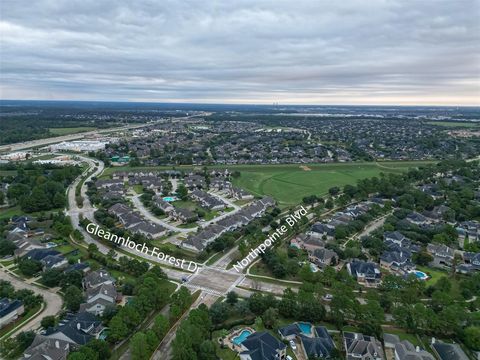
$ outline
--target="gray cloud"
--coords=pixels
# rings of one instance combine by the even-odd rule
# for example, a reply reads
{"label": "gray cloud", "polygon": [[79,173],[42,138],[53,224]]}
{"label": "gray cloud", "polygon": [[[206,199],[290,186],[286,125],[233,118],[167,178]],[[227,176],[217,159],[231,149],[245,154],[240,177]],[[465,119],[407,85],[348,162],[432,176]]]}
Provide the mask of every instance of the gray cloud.
{"label": "gray cloud", "polygon": [[10,98],[175,101],[208,102],[246,102],[250,103],[279,101],[283,103],[454,104],[479,104],[480,94],[480,0],[406,0],[284,1],[280,0],[232,1],[167,1],[145,0],[130,1],[56,0],[39,0],[27,3],[13,0],[2,0],[0,12],[0,34],[1,98]]}

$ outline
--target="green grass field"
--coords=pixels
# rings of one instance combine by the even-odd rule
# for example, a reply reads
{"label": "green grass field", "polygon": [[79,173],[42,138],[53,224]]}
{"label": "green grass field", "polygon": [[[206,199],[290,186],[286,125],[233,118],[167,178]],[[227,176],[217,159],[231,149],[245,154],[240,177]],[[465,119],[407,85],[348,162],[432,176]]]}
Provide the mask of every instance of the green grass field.
{"label": "green grass field", "polygon": [[95,127],[67,127],[63,128],[50,128],[48,131],[54,135],[62,136],[63,135],[79,133],[83,132],[92,131],[96,129]]}
{"label": "green grass field", "polygon": [[[357,180],[370,177],[377,176],[382,172],[387,173],[391,172],[400,173],[410,168],[435,163],[432,161],[386,161],[380,162],[335,163],[331,164],[303,164],[311,170],[306,171],[297,164],[275,165],[242,165],[220,166],[211,166],[207,168],[227,168],[232,171],[237,170],[241,172],[241,176],[233,180],[234,184],[245,189],[258,196],[270,195],[276,199],[281,207],[297,204],[306,196],[314,194],[323,195],[327,193],[329,188],[336,186],[343,186],[347,184],[355,184]],[[104,169],[103,177],[119,171],[158,170],[172,169],[172,167],[165,166],[151,167],[133,167],[125,166]],[[176,166],[177,170],[189,170],[196,167],[190,166]],[[174,206],[186,207],[179,204]]]}
{"label": "green grass field", "polygon": [[343,186],[347,184],[355,184],[357,180],[377,176],[381,173],[395,172],[396,173],[405,171],[409,168],[426,164],[426,162],[385,162],[383,163],[347,163],[327,164],[307,165],[310,170],[306,171],[297,165],[240,167],[234,169],[241,171],[241,176],[233,181],[235,185],[243,188],[258,196],[270,195],[278,201],[281,207],[297,204],[307,195],[325,195],[330,187],[337,186]]}

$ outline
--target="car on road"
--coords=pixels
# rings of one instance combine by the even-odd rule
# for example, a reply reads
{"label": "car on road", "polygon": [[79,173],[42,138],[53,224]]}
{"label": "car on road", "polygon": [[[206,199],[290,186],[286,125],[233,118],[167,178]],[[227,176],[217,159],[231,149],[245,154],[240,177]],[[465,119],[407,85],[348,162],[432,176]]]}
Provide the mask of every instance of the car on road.
{"label": "car on road", "polygon": [[188,281],[188,277],[182,277],[181,279],[182,283],[186,283]]}
{"label": "car on road", "polygon": [[295,352],[296,348],[296,345],[294,341],[292,340],[290,340],[289,343],[293,351],[294,350]]}
{"label": "car on road", "polygon": [[321,298],[325,301],[331,301],[333,299],[333,295],[332,294],[328,294],[328,293],[326,294]]}

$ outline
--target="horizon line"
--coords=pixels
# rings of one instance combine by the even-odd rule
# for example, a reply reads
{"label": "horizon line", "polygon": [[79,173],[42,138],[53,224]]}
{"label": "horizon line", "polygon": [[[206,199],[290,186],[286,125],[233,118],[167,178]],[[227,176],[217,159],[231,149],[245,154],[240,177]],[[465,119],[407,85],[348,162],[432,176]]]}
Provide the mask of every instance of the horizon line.
{"label": "horizon line", "polygon": [[343,106],[347,107],[362,106],[387,107],[395,106],[398,107],[434,107],[443,108],[447,107],[470,108],[480,108],[480,104],[474,105],[462,105],[448,104],[444,105],[426,104],[411,104],[409,105],[401,104],[337,104],[333,103],[329,104],[315,104],[311,103],[297,104],[282,104],[273,102],[269,104],[265,103],[248,103],[226,102],[199,102],[177,101],[169,101],[163,102],[159,101],[123,100],[91,100],[69,99],[4,99],[0,98],[0,102],[10,101],[27,102],[72,102],[87,103],[91,102],[106,103],[112,103],[149,104],[182,105],[221,105],[244,106],[279,106],[277,107],[286,106],[296,107],[307,106]]}

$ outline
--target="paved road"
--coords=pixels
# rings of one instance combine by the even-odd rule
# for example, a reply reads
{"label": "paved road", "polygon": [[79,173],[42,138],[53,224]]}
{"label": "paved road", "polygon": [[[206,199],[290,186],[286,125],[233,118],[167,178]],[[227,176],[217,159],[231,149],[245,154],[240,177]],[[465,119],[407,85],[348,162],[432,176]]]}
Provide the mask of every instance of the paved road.
{"label": "paved road", "polygon": [[223,269],[227,269],[228,265],[235,259],[236,259],[238,255],[240,255],[239,251],[238,250],[238,246],[234,246],[233,248],[228,251],[228,252],[215,262],[215,266]]}
{"label": "paved road", "polygon": [[[106,254],[109,252],[110,248],[96,240],[79,225],[80,215],[94,222],[94,215],[95,209],[91,204],[86,194],[87,188],[86,182],[90,181],[92,177],[97,176],[103,172],[104,168],[104,163],[99,160],[94,160],[85,157],[79,156],[82,161],[86,162],[89,166],[69,187],[67,190],[68,206],[66,213],[71,219],[73,227],[81,232],[84,237],[84,241],[89,244],[92,243],[96,244],[101,253]],[[85,180],[81,189],[81,195],[83,198],[83,204],[82,208],[79,208],[75,199],[76,197],[75,192],[78,184],[91,170],[95,168],[95,163],[98,163],[97,170]]]}
{"label": "paved road", "polygon": [[125,130],[139,128],[147,126],[152,124],[139,124],[135,125],[132,125],[114,128],[100,130],[96,130],[87,132],[65,135],[61,136],[35,140],[30,141],[11,144],[0,146],[0,152],[9,151],[16,151],[35,147],[44,146],[51,144],[58,143],[65,141],[69,141],[81,139],[92,135],[96,135],[100,133],[106,133]]}
{"label": "paved road", "polygon": [[61,296],[49,290],[41,288],[31,284],[26,283],[20,279],[14,276],[9,274],[3,266],[0,268],[0,272],[2,280],[6,280],[10,282],[17,289],[27,289],[32,291],[43,296],[45,303],[45,307],[41,314],[40,314],[9,336],[11,337],[16,336],[19,332],[23,331],[34,330],[40,327],[40,323],[43,317],[52,315],[57,316],[60,312],[63,305],[63,301]]}
{"label": "paved road", "polygon": [[140,199],[140,195],[136,195],[131,198],[133,203],[136,209],[141,213],[143,217],[156,224],[163,226],[169,230],[177,232],[186,233],[195,232],[197,229],[197,227],[193,228],[182,228],[176,227],[158,218],[152,214],[150,212],[143,204]]}

